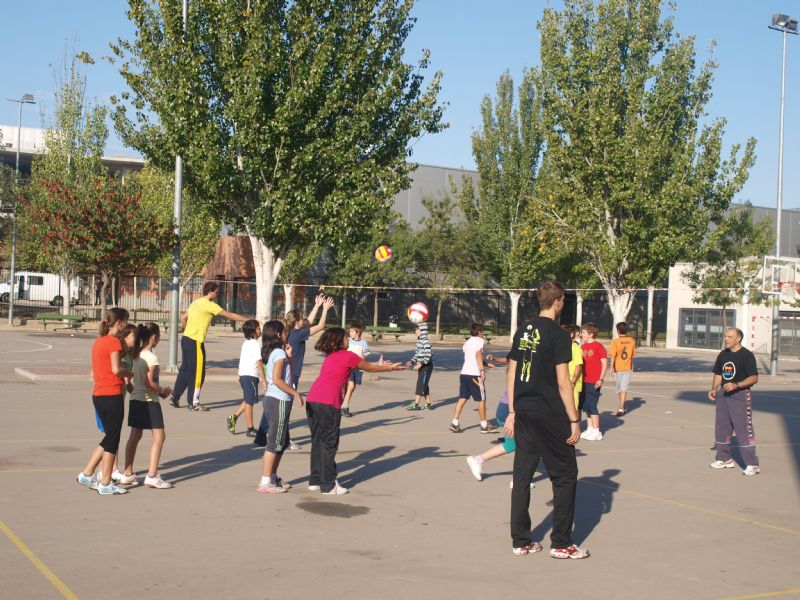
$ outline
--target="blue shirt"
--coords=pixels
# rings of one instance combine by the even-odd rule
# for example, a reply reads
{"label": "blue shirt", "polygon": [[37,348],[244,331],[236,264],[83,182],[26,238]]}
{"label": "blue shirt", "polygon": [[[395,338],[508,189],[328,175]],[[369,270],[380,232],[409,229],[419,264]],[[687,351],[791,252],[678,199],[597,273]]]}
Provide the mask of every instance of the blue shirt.
{"label": "blue shirt", "polygon": [[266,395],[281,400],[290,400],[292,396],[279,388],[273,381],[274,366],[279,360],[284,360],[283,373],[283,380],[291,386],[291,374],[286,359],[286,352],[282,349],[273,349],[269,356],[268,361],[265,366],[265,375],[267,382],[267,388]]}
{"label": "blue shirt", "polygon": [[306,346],[306,342],[310,336],[310,328],[306,327],[292,329],[289,333],[288,342],[292,351],[292,377],[299,378],[301,374]]}

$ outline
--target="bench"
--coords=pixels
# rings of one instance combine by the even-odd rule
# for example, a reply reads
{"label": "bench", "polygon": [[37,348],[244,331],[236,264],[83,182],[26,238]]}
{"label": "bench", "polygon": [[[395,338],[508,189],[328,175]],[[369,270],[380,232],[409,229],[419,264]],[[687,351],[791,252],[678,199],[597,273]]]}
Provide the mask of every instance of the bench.
{"label": "bench", "polygon": [[[51,313],[39,313],[35,315],[36,320],[41,320],[45,330],[47,330],[47,325],[49,321],[62,322],[64,326],[62,329],[68,329],[77,330],[81,328],[86,321],[85,317],[81,315],[65,314]],[[54,331],[58,329],[55,327]]]}
{"label": "bench", "polygon": [[[484,329],[483,332],[483,336],[488,344],[490,343],[493,337],[497,337],[492,330],[488,330]],[[465,339],[469,339],[471,336],[471,329],[459,329],[459,334],[464,336]]]}
{"label": "bench", "polygon": [[401,336],[405,333],[400,327],[376,326],[367,326],[366,331],[370,333],[374,342],[375,340],[381,339],[384,333],[394,335],[396,341],[399,341]]}

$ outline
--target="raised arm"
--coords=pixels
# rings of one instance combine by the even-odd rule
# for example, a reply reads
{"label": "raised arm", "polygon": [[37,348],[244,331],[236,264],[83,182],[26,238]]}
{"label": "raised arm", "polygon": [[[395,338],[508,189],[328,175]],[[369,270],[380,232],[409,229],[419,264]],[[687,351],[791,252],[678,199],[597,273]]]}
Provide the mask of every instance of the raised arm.
{"label": "raised arm", "polygon": [[313,324],[320,307],[323,303],[325,299],[325,295],[321,293],[315,297],[314,305],[307,319],[309,324]]}
{"label": "raised arm", "polygon": [[310,329],[310,335],[312,336],[321,331],[325,329],[327,316],[329,310],[334,304],[334,299],[329,297],[325,298],[322,304],[322,314],[319,321],[316,325],[312,325]]}

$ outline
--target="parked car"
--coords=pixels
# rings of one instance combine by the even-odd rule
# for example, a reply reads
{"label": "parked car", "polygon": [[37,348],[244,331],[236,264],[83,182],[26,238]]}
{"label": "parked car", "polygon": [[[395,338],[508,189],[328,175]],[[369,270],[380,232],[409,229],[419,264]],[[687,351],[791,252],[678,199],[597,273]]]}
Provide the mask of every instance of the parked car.
{"label": "parked car", "polygon": [[[0,284],[0,303],[7,304],[10,298],[10,294],[13,290],[15,301],[43,301],[55,306],[61,306],[63,302],[63,295],[61,278],[57,275],[49,273],[24,271],[15,272],[13,287],[8,280]],[[70,304],[77,304],[80,296],[81,281],[78,277],[72,279],[70,286]]]}

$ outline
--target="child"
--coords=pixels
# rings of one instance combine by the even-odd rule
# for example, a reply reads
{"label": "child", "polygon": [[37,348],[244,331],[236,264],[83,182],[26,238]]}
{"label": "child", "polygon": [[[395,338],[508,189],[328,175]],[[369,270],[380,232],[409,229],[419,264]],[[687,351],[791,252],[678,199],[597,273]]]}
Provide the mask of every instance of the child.
{"label": "child", "polygon": [[577,325],[567,324],[561,326],[570,334],[572,341],[572,358],[568,365],[570,380],[572,384],[576,410],[580,408],[580,397],[583,387],[583,356],[580,344],[581,330]]}
{"label": "child", "polygon": [[240,386],[242,387],[244,399],[235,413],[227,417],[227,422],[229,433],[234,434],[238,418],[244,413],[247,426],[246,437],[256,437],[257,433],[254,427],[253,406],[258,402],[260,385],[263,380],[263,375],[261,357],[261,328],[258,320],[252,319],[245,322],[242,326],[242,331],[246,340],[242,343],[239,362],[238,373]]}
{"label": "child", "polygon": [[149,457],[148,473],[144,480],[145,486],[157,489],[168,489],[173,486],[158,475],[158,467],[165,439],[164,422],[162,409],[158,398],[165,398],[173,391],[168,387],[161,387],[159,383],[159,360],[153,351],[160,339],[160,330],[157,324],[150,323],[146,325],[137,325],[136,338],[133,348],[133,389],[130,396],[128,423],[132,430],[126,446],[125,471],[120,483],[127,485],[138,485],[138,479],[133,468],[136,451],[145,429],[151,429],[153,436]]}
{"label": "child", "polygon": [[628,390],[633,370],[633,359],[636,354],[636,345],[634,339],[627,335],[628,330],[628,326],[626,322],[619,322],[616,326],[619,336],[611,342],[609,354],[611,361],[611,372],[615,373],[616,387],[619,398],[619,404],[616,413],[617,417],[625,415],[625,404]]}
{"label": "child", "polygon": [[[364,328],[360,323],[354,322],[349,326],[349,341],[348,350],[358,355],[363,359],[370,355],[370,349],[368,343],[362,339]],[[361,385],[363,372],[358,369],[354,369],[348,381],[341,410],[344,417],[352,417],[349,408],[350,401],[357,385]]]}
{"label": "child", "polygon": [[262,478],[256,490],[260,493],[285,493],[291,486],[285,482],[276,474],[283,454],[289,443],[288,423],[291,412],[293,398],[303,407],[303,400],[299,393],[291,384],[293,376],[284,346],[288,343],[283,323],[277,320],[265,323],[262,338],[261,360],[267,383],[267,391],[263,401],[263,410],[268,422],[267,442],[263,460]]}
{"label": "child", "polygon": [[483,355],[483,350],[485,343],[483,336],[483,325],[474,322],[471,327],[471,337],[463,344],[464,361],[460,376],[459,398],[455,407],[453,418],[448,430],[454,433],[461,433],[459,418],[465,404],[470,397],[477,401],[480,421],[480,433],[485,434],[496,432],[497,428],[489,425],[486,419],[486,400],[483,385],[485,381],[485,373]]}
{"label": "child", "polygon": [[607,366],[607,354],[603,345],[595,339],[598,333],[598,328],[592,323],[587,323],[581,326],[581,334],[584,369],[583,403],[582,407],[587,416],[587,429],[581,434],[581,438],[590,441],[599,441],[603,439],[600,429],[600,423],[598,406],[604,377]]}
{"label": "child", "polygon": [[[128,491],[115,485],[111,479],[114,460],[117,453],[124,416],[123,392],[126,379],[132,378],[132,373],[121,366],[122,342],[116,337],[119,330],[127,324],[128,314],[127,310],[120,308],[111,308],[101,323],[99,335],[92,348],[92,369],[94,384],[92,400],[103,427],[104,437],[92,453],[86,467],[77,475],[77,482],[91,489],[96,489],[100,495],[115,495],[123,494]],[[102,461],[103,475],[99,481],[94,475],[95,470]]]}
{"label": "child", "polygon": [[428,324],[423,322],[416,326],[417,341],[414,355],[411,360],[407,363],[407,367],[412,368],[418,372],[415,394],[415,400],[408,406],[408,410],[421,410],[420,401],[424,399],[425,403],[424,409],[429,410],[432,408],[430,397],[429,382],[433,371],[432,350],[431,344],[428,335]]}
{"label": "child", "polygon": [[381,364],[369,362],[348,351],[348,337],[344,328],[331,328],[324,331],[314,348],[326,355],[321,367],[319,374],[309,390],[306,401],[306,412],[311,433],[312,441],[310,456],[310,468],[309,491],[321,490],[325,495],[341,495],[349,491],[338,483],[335,459],[339,441],[341,414],[340,409],[343,399],[342,391],[353,369],[357,368],[369,372],[400,370],[406,369],[403,363],[385,362]]}

